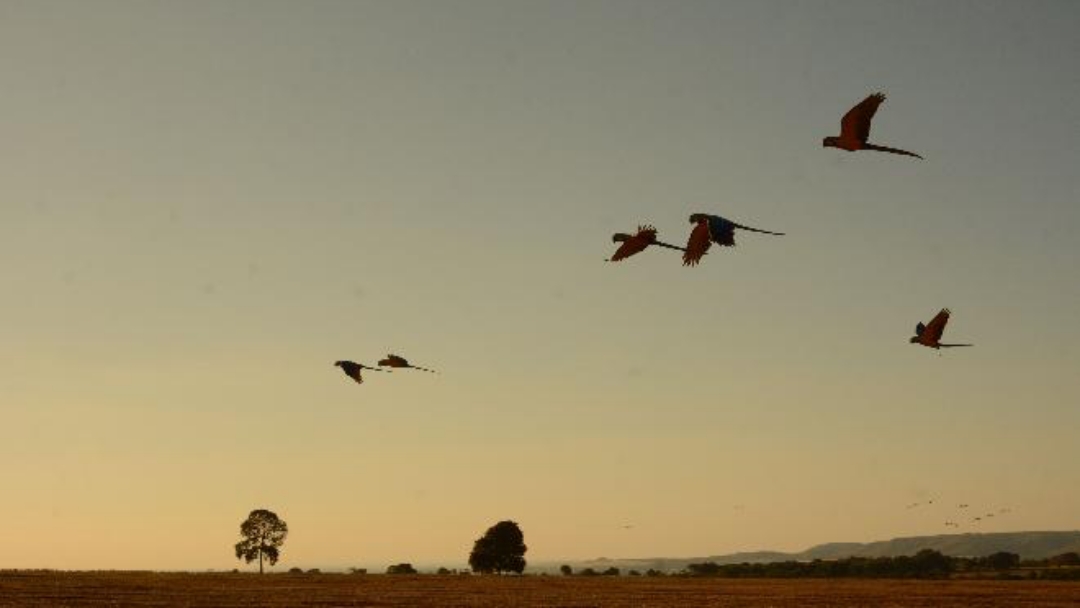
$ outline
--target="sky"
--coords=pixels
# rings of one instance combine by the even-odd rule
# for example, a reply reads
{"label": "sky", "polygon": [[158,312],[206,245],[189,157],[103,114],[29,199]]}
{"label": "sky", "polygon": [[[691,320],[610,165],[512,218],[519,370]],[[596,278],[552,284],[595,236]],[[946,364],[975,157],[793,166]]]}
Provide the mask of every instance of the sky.
{"label": "sky", "polygon": [[[17,2],[0,1],[0,568],[165,569],[245,568],[231,550],[249,510],[273,509],[291,528],[277,569],[397,563],[463,565],[474,540],[503,518],[520,523],[531,561],[607,557],[692,556],[951,532],[959,504],[1013,511],[959,532],[1080,529],[1080,280],[1080,74],[1080,5],[1074,2],[432,1]],[[662,240],[684,243],[693,212],[713,213],[787,236],[736,233],[737,248],[713,249],[697,268],[683,268],[676,252],[655,249],[613,265],[611,234],[654,223]],[[871,142],[917,151],[926,159],[822,148],[848,108],[878,89],[889,96],[874,120]],[[390,351],[441,372],[370,373],[359,387],[331,365],[340,358],[372,364]],[[954,312],[944,338],[977,346],[939,353],[907,343],[915,326],[946,306]]]}

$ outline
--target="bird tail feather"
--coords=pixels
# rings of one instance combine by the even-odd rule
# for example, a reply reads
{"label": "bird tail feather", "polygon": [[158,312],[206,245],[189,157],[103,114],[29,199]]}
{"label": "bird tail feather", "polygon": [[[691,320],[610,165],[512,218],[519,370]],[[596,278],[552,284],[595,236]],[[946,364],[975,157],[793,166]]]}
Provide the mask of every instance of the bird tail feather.
{"label": "bird tail feather", "polygon": [[755,232],[768,234],[772,235],[783,236],[786,234],[784,233],[775,232],[751,227],[731,222],[731,224],[740,229]]}
{"label": "bird tail feather", "polygon": [[921,155],[905,150],[872,144],[867,143],[862,146],[863,149],[886,152],[895,154],[911,156],[920,159],[924,159]]}

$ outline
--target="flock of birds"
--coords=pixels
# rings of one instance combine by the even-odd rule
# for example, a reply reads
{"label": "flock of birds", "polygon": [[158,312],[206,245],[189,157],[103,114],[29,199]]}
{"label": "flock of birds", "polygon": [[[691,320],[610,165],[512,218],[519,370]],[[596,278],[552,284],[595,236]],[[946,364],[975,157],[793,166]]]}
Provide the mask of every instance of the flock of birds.
{"label": "flock of birds", "polygon": [[[658,241],[657,230],[653,225],[641,225],[635,234],[615,233],[611,239],[620,246],[608,261],[619,262],[640,253],[653,246],[682,251],[682,265],[692,267],[698,265],[714,243],[724,247],[735,246],[734,236],[736,229],[783,237],[784,233],[769,231],[740,224],[718,215],[695,212],[688,218],[693,227],[684,247]],[[851,152],[867,150],[903,155],[923,159],[921,155],[906,150],[873,144],[868,141],[873,117],[886,98],[881,92],[870,95],[852,108],[841,118],[841,135],[824,137],[822,147],[832,147]],[[942,343],[941,339],[951,313],[946,307],[940,311],[927,323],[918,322],[910,342],[935,349],[972,346],[972,344],[958,344]],[[434,370],[412,365],[402,357],[391,354],[378,362],[378,367],[368,366],[348,360],[339,360],[334,364],[357,383],[363,383],[362,370],[383,372],[385,368],[412,369],[434,373]]]}
{"label": "flock of birds", "polygon": [[[657,240],[658,230],[651,225],[641,225],[635,234],[615,233],[611,239],[620,245],[608,261],[614,262],[621,261],[639,253],[654,245],[683,252],[682,259],[684,266],[696,266],[714,243],[728,247],[735,246],[734,235],[736,229],[778,236],[785,234],[742,225],[721,216],[695,212],[688,219],[694,226],[684,248]],[[824,137],[823,147],[833,147],[848,151],[871,150],[909,156],[922,159],[921,155],[901,149],[872,144],[868,142],[872,119],[885,99],[885,94],[875,92],[849,110],[841,119],[841,135]],[[942,343],[941,339],[951,313],[947,308],[942,310],[928,323],[918,322],[910,342],[932,348],[967,347],[973,344],[954,344]]]}
{"label": "flock of birds", "polygon": [[[998,515],[1004,515],[1012,512],[1011,508],[1001,508],[996,511],[991,511],[984,514],[970,517],[969,522],[972,526],[986,520],[991,519]],[[919,502],[908,504],[905,508],[909,510],[934,504],[934,500],[931,499],[924,503]],[[958,521],[948,520],[944,522],[944,527],[956,528],[960,528],[961,524]],[[956,510],[968,510],[971,506],[966,503],[961,503],[956,506]]]}
{"label": "flock of birds", "polygon": [[[981,515],[974,515],[969,520],[969,524],[974,525],[984,521],[984,519],[993,519],[995,515],[1004,515],[1012,512],[1012,509],[1006,508],[1002,508],[995,511],[990,511]],[[933,498],[925,502],[914,502],[907,505],[903,508],[909,510],[921,508],[919,506],[928,506],[934,503]],[[957,510],[962,511],[967,511],[962,514],[967,515],[970,511],[971,505],[965,502],[956,505]],[[959,528],[960,524],[949,519],[944,523],[946,528]]]}

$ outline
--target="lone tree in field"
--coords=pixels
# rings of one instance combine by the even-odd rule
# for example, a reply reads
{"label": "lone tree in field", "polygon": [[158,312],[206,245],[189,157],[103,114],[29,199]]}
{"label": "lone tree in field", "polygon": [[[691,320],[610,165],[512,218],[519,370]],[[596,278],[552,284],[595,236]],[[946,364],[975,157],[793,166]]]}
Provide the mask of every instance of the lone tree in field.
{"label": "lone tree in field", "polygon": [[524,556],[527,548],[523,541],[523,533],[515,522],[508,520],[500,522],[488,529],[484,536],[476,540],[469,558],[469,564],[474,571],[481,573],[491,573],[514,572],[519,574],[524,570],[526,563]]}
{"label": "lone tree in field", "polygon": [[246,520],[241,524],[240,529],[242,540],[235,545],[235,554],[238,559],[244,559],[248,564],[258,558],[261,575],[263,572],[263,563],[264,559],[268,560],[271,566],[277,563],[279,556],[279,548],[283,543],[288,532],[287,524],[271,511],[263,509],[256,509],[251,512]]}

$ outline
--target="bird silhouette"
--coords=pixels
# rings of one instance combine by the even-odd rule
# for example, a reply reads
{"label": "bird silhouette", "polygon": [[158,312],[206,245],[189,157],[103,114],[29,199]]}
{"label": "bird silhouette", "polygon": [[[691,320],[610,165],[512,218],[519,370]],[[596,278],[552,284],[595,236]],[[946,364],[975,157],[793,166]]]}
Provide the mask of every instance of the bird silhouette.
{"label": "bird silhouette", "polygon": [[657,231],[652,225],[641,225],[635,234],[631,235],[623,233],[617,233],[612,236],[612,242],[622,243],[608,261],[615,262],[625,259],[643,251],[651,245],[655,245],[667,248],[685,252],[684,248],[656,240]]}
{"label": "bird silhouette", "polygon": [[690,215],[689,222],[695,225],[690,234],[683,257],[683,266],[696,266],[714,242],[722,246],[734,246],[734,230],[739,229],[773,235],[783,236],[784,234],[741,225],[720,216],[700,213]]}
{"label": "bird silhouette", "polygon": [[970,347],[974,344],[944,344],[940,342],[943,332],[951,314],[950,310],[946,308],[941,310],[928,324],[918,323],[915,329],[915,336],[910,338],[909,342],[915,344],[919,344],[936,349],[956,347]]}
{"label": "bird silhouette", "polygon": [[363,379],[360,371],[363,369],[380,372],[389,371],[363,365],[347,360],[335,361],[334,365],[340,367],[346,375],[353,379],[359,384],[363,384]]}
{"label": "bird silhouette", "polygon": [[431,373],[438,373],[434,370],[410,364],[405,358],[392,354],[388,354],[386,358],[379,361],[377,365],[382,366],[396,368],[405,368],[414,369]]}
{"label": "bird silhouette", "polygon": [[886,97],[883,93],[878,92],[871,95],[852,108],[841,119],[841,134],[837,136],[831,136],[823,138],[823,146],[839,148],[848,151],[871,150],[911,156],[922,159],[920,155],[909,151],[872,144],[868,142],[872,120],[879,106],[885,101]]}
{"label": "bird silhouette", "polygon": [[958,508],[963,509],[963,508],[967,508],[969,505],[965,503],[962,503],[958,505]]}

